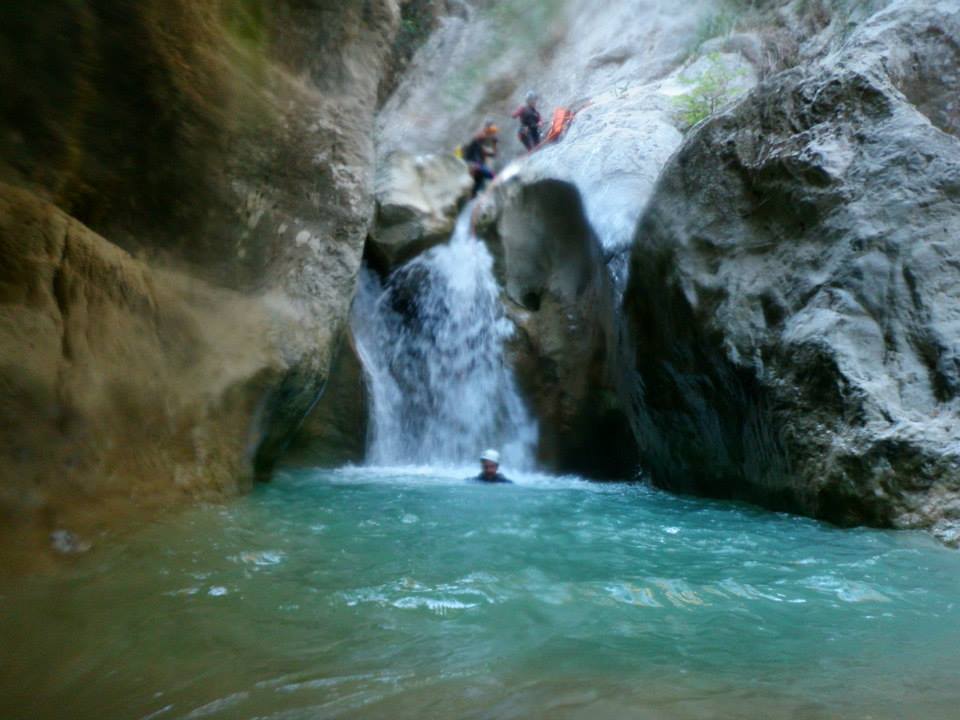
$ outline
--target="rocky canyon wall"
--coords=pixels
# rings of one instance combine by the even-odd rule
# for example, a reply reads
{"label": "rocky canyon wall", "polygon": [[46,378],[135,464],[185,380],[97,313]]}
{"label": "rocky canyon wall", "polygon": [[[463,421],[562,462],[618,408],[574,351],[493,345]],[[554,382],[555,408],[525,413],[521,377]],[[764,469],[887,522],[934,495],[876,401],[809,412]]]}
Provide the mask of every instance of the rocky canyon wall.
{"label": "rocky canyon wall", "polygon": [[[137,517],[132,509],[233,493],[269,476],[278,458],[333,464],[361,458],[365,425],[362,372],[343,332],[362,255],[382,274],[444,238],[468,188],[452,151],[488,116],[502,127],[500,178],[476,209],[476,227],[490,249],[515,333],[509,357],[541,430],[539,459],[553,470],[629,478],[638,466],[663,488],[753,501],[841,522],[931,528],[948,542],[958,538],[956,284],[957,17],[951,3],[905,0],[834,4],[816,0],[674,3],[649,0],[554,0],[515,2],[146,2],[134,5],[88,0],[38,14],[15,2],[0,9],[4,68],[0,98],[0,277],[4,478],[0,503],[13,557],[52,542],[66,552],[94,542],[106,516]],[[524,156],[508,116],[530,87],[540,92],[546,116],[557,105],[579,111],[564,140]]]}
{"label": "rocky canyon wall", "polygon": [[[494,268],[504,290],[503,301],[516,328],[510,359],[528,402],[540,423],[539,462],[553,470],[606,478],[630,478],[636,474],[637,456],[620,387],[618,364],[622,337],[618,310],[634,228],[661,169],[683,138],[673,99],[686,88],[679,77],[697,57],[697,29],[716,4],[704,1],[681,7],[656,0],[625,0],[598,4],[574,0],[550,0],[531,3],[468,3],[463,12],[448,16],[412,62],[407,73],[378,116],[378,162],[387,164],[401,151],[447,155],[490,117],[501,127],[499,178],[476,206],[476,227],[497,260]],[[561,142],[546,145],[528,156],[516,136],[516,121],[508,117],[529,89],[536,89],[547,126],[556,106],[577,109],[576,119]],[[741,91],[755,82],[756,71],[739,50],[721,50],[722,61],[739,73],[735,84]]]}
{"label": "rocky canyon wall", "polygon": [[[683,7],[657,2],[596,3],[560,2],[491,8],[479,2],[446,20],[420,53],[380,116],[381,151],[443,152],[463,141],[486,116],[505,127],[500,178],[478,208],[478,228],[491,248],[517,335],[512,359],[541,424],[541,460],[558,469],[574,467],[553,449],[603,445],[580,426],[602,427],[662,488],[752,501],[848,524],[930,528],[947,542],[958,542],[955,328],[955,167],[958,103],[950,89],[958,71],[956,11],[952,3],[905,0],[840,3],[805,0],[742,3],[731,0]],[[524,157],[507,114],[529,87],[540,91],[545,110],[559,104],[580,110],[564,141]],[[607,274],[569,286],[584,256]],[[597,420],[609,411],[632,418],[627,436]],[[517,43],[500,43],[500,25],[515,28]],[[449,90],[432,102],[427,95],[439,86]]]}
{"label": "rocky canyon wall", "polygon": [[392,0],[359,3],[162,0],[133,3],[86,0],[59,4],[4,3],[0,11],[0,262],[0,350],[0,388],[4,433],[0,502],[5,560],[24,561],[38,548],[81,549],[141,507],[156,507],[187,499],[219,497],[247,487],[255,474],[266,478],[290,437],[322,390],[347,313],[372,212],[373,116],[395,54],[402,9]]}
{"label": "rocky canyon wall", "polygon": [[677,490],[753,500],[770,507],[799,511],[840,523],[929,528],[948,543],[960,540],[960,422],[957,414],[960,227],[960,143],[955,122],[959,105],[951,88],[960,68],[960,12],[952,2],[894,2],[858,27],[824,58],[770,78],[736,106],[695,129],[665,169],[637,231],[626,303],[635,342],[635,434],[655,483]]}

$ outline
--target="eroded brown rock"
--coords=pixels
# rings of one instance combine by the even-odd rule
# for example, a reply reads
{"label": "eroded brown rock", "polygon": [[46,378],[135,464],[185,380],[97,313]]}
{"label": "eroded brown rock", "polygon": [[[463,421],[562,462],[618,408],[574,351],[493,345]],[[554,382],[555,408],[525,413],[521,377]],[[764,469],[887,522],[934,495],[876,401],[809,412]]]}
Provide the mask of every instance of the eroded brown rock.
{"label": "eroded brown rock", "polygon": [[53,533],[66,530],[86,544],[97,541],[99,530],[144,511],[189,500],[218,498],[248,488],[253,475],[249,459],[257,444],[257,427],[251,421],[268,388],[288,370],[277,348],[271,345],[270,329],[297,322],[295,317],[281,315],[264,300],[221,289],[176,273],[154,271],[65,214],[22,190],[0,185],[0,344],[0,488],[4,561],[30,562],[28,551],[47,545]]}
{"label": "eroded brown rock", "polygon": [[327,380],[333,349],[342,335],[373,210],[373,125],[380,83],[394,58],[400,10],[397,0],[221,3],[210,0],[146,0],[136,3],[82,0],[38,12],[17,1],[0,6],[0,181],[25,190],[3,189],[1,266],[6,277],[3,334],[6,464],[12,480],[0,491],[26,545],[48,545],[46,534],[71,517],[78,533],[112,515],[142,504],[162,504],[177,498],[226,496],[246,486],[252,473],[266,479]]}

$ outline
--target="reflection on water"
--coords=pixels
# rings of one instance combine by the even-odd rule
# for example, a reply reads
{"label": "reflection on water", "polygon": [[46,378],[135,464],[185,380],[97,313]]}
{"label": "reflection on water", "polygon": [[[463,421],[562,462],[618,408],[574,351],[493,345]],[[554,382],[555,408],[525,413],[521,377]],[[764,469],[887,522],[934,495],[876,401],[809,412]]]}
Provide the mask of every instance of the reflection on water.
{"label": "reflection on water", "polygon": [[439,474],[426,468],[362,469],[292,474],[227,507],[197,508],[81,558],[65,575],[23,581],[0,588],[2,659],[0,718],[589,718],[955,718],[960,692],[956,655],[960,642],[960,554],[940,548],[921,535],[835,529],[807,520],[718,503],[670,497],[639,486],[589,485],[571,477],[521,476],[517,486],[489,487],[461,482],[473,468]]}

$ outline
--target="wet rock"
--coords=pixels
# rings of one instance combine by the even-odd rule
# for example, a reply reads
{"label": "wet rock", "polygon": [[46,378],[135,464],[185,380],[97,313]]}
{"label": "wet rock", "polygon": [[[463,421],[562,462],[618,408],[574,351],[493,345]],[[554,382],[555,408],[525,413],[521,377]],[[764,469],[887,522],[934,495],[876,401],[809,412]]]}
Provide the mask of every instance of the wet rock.
{"label": "wet rock", "polygon": [[473,184],[464,162],[453,155],[413,155],[402,152],[393,152],[382,161],[377,172],[375,192],[377,206],[376,217],[366,248],[368,261],[384,275],[426,249],[447,240],[453,230],[460,207],[469,197]]}
{"label": "wet rock", "polygon": [[848,524],[928,528],[955,542],[960,491],[960,345],[960,296],[955,292],[960,251],[960,140],[948,133],[953,101],[947,68],[960,38],[960,11],[951,3],[902,2],[878,14],[853,33],[842,50],[813,65],[775,76],[735,107],[697,129],[667,167],[637,230],[626,305],[635,344],[634,429],[644,462],[660,486],[722,497],[739,497]]}
{"label": "wet rock", "polygon": [[188,500],[213,499],[251,487],[254,420],[268,390],[288,372],[282,349],[270,338],[298,325],[299,318],[264,301],[219,288],[178,273],[153,270],[59,210],[24,191],[0,184],[0,343],[0,519],[0,564],[17,563],[16,554],[29,554],[31,540],[67,526],[81,537],[147,510]]}
{"label": "wet rock", "polygon": [[336,354],[327,383],[320,398],[299,429],[283,456],[284,465],[320,467],[335,467],[350,463],[362,463],[365,454],[368,422],[367,409],[368,398],[363,370],[352,336],[347,335]]}
{"label": "wet rock", "polygon": [[479,211],[477,227],[494,254],[496,274],[504,289],[506,310],[517,329],[508,351],[520,385],[539,423],[538,460],[556,470],[580,473],[589,477],[612,478],[632,477],[636,463],[625,415],[617,399],[611,370],[614,294],[599,242],[587,220],[579,193],[574,185],[556,180],[542,180],[528,184],[520,179],[500,184]]}
{"label": "wet rock", "polygon": [[397,0],[356,3],[217,3],[156,0],[128,3],[80,0],[39,12],[25,12],[20,2],[0,7],[0,180],[4,186],[0,266],[4,276],[2,347],[5,406],[3,514],[19,517],[24,546],[47,547],[50,519],[74,512],[93,518],[119,517],[134,508],[229,494],[248,487],[252,473],[265,479],[325,385],[334,349],[343,331],[373,212],[374,115],[401,15]]}

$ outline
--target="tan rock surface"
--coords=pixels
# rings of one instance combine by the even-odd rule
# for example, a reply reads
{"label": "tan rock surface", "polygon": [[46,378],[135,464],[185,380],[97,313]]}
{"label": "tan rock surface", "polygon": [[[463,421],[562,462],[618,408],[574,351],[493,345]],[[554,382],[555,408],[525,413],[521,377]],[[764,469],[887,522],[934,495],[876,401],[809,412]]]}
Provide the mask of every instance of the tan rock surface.
{"label": "tan rock surface", "polygon": [[251,421],[266,389],[287,369],[271,343],[268,328],[289,323],[262,301],[173,273],[153,271],[54,207],[22,191],[4,185],[0,187],[0,361],[0,474],[3,560],[23,563],[35,560],[21,553],[47,544],[52,533],[65,530],[89,544],[103,528],[139,516],[139,511],[189,500],[214,499],[249,487],[252,475],[249,458],[257,440]]}
{"label": "tan rock surface", "polygon": [[0,209],[3,312],[0,339],[4,479],[0,495],[5,528],[17,527],[4,552],[27,560],[29,548],[50,547],[49,532],[62,529],[84,536],[74,545],[85,546],[88,534],[139,506],[168,504],[179,498],[219,498],[246,488],[254,474],[265,479],[325,385],[333,350],[342,335],[373,211],[373,124],[380,85],[396,53],[394,41],[402,17],[398,0],[222,3],[212,0],[145,0],[135,3],[80,0],[36,12],[18,0],[0,6],[0,180],[6,184]]}

